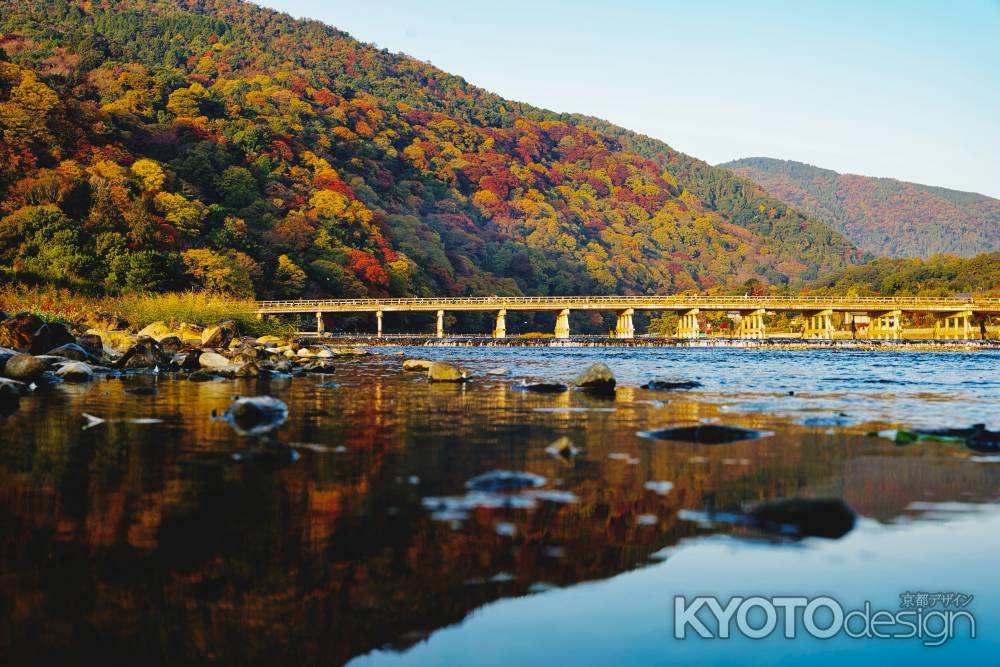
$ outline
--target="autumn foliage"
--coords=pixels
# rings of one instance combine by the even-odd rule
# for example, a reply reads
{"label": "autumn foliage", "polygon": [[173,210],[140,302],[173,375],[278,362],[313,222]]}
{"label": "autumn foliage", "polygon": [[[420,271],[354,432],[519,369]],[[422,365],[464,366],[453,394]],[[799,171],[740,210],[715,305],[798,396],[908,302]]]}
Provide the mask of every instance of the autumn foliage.
{"label": "autumn foliage", "polygon": [[591,118],[556,114],[500,98],[421,62],[363,45],[337,30],[233,0],[0,2],[0,267],[8,280],[108,291],[158,291],[195,288],[249,296],[605,293],[610,292],[670,292],[741,284],[752,278],[771,284],[795,283],[853,263],[858,255],[844,238],[737,178],[651,140]]}

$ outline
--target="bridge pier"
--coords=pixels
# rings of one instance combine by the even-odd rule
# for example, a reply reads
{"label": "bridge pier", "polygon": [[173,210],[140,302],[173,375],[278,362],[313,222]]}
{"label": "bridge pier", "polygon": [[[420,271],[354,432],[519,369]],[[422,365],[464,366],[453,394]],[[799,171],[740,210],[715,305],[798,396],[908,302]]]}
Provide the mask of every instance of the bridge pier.
{"label": "bridge pier", "polygon": [[680,315],[678,322],[676,333],[676,338],[691,339],[697,339],[700,334],[700,330],[698,320],[699,309],[695,308],[688,311]]}
{"label": "bridge pier", "polygon": [[321,334],[325,332],[325,328],[323,316],[323,312],[316,312],[317,328],[317,333]]}
{"label": "bridge pier", "polygon": [[971,311],[963,311],[956,313],[948,314],[938,318],[935,323],[934,334],[934,339],[970,340],[972,338]]}
{"label": "bridge pier", "polygon": [[634,337],[634,325],[633,321],[634,309],[630,308],[618,313],[617,322],[614,333],[614,338],[626,339],[630,339]]}
{"label": "bridge pier", "polygon": [[739,338],[744,339],[762,339],[766,338],[766,332],[764,319],[765,309],[757,309],[741,315],[738,328]]}
{"label": "bridge pier", "polygon": [[554,333],[555,338],[560,339],[565,339],[570,337],[569,317],[570,311],[569,309],[562,309],[557,314]]}
{"label": "bridge pier", "polygon": [[805,328],[803,332],[803,338],[832,339],[834,330],[831,317],[833,312],[830,308],[806,316],[806,321]]}
{"label": "bridge pier", "polygon": [[440,338],[444,338],[444,310],[437,310],[436,331],[436,337]]}
{"label": "bridge pier", "polygon": [[498,339],[506,337],[506,309],[502,309],[497,312],[496,317],[495,326],[493,332],[493,337]]}
{"label": "bridge pier", "polygon": [[883,313],[869,314],[870,323],[869,326],[869,338],[874,339],[897,340],[902,339],[902,326],[901,324],[902,310],[892,310]]}
{"label": "bridge pier", "polygon": [[377,312],[376,310],[377,337],[381,338],[383,334],[383,311],[379,310]]}

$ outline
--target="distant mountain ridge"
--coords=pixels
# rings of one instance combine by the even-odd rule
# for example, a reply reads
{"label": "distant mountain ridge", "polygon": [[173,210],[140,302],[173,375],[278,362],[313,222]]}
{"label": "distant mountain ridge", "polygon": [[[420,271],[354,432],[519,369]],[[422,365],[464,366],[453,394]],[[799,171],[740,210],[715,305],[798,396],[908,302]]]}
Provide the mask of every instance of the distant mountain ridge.
{"label": "distant mountain ridge", "polygon": [[774,196],[797,208],[812,214],[846,236],[863,250],[873,254],[894,257],[923,257],[943,253],[969,257],[980,253],[1000,250],[1000,200],[983,195],[885,178],[845,174],[799,162],[753,156],[717,165],[758,184]]}

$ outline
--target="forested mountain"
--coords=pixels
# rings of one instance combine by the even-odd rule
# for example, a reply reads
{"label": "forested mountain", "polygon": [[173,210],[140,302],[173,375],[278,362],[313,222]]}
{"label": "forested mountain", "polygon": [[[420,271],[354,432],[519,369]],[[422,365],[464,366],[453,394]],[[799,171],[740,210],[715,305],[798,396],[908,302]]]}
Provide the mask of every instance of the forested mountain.
{"label": "forested mountain", "polygon": [[965,294],[1000,294],[1000,251],[967,258],[945,255],[936,255],[925,259],[919,258],[900,259],[878,258],[864,265],[850,267],[823,278],[809,285],[809,291],[815,293],[871,295],[891,295],[914,296]]}
{"label": "forested mountain", "polygon": [[925,257],[937,253],[946,253],[968,256],[1000,249],[1000,200],[976,194],[882,178],[843,174],[798,162],[756,157],[738,160],[720,165],[738,175],[750,179],[790,205],[812,214],[846,236],[863,250],[877,255]]}
{"label": "forested mountain", "polygon": [[234,0],[0,0],[0,263],[8,281],[56,282],[90,290],[163,290],[192,287],[257,296],[664,292],[742,283],[752,278],[771,283],[797,283],[856,262],[860,254],[846,239],[750,183],[652,140],[593,118],[556,114],[495,96],[417,60],[360,43],[336,29]]}

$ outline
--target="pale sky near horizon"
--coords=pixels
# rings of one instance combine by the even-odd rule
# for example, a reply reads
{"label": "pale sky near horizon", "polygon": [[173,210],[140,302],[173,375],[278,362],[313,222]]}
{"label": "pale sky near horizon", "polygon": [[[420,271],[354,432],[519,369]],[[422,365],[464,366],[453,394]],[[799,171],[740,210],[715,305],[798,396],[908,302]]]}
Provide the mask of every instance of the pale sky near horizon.
{"label": "pale sky near horizon", "polygon": [[635,0],[597,1],[507,0],[503,2],[428,0],[256,0],[294,16],[317,19],[348,32],[357,39],[416,57],[505,97],[561,112],[577,112],[599,117],[665,141],[673,147],[714,164],[741,157],[762,156],[796,160],[847,173],[891,177],[1000,197],[1000,0],[908,1],[825,0],[812,2],[719,0],[712,2]]}

